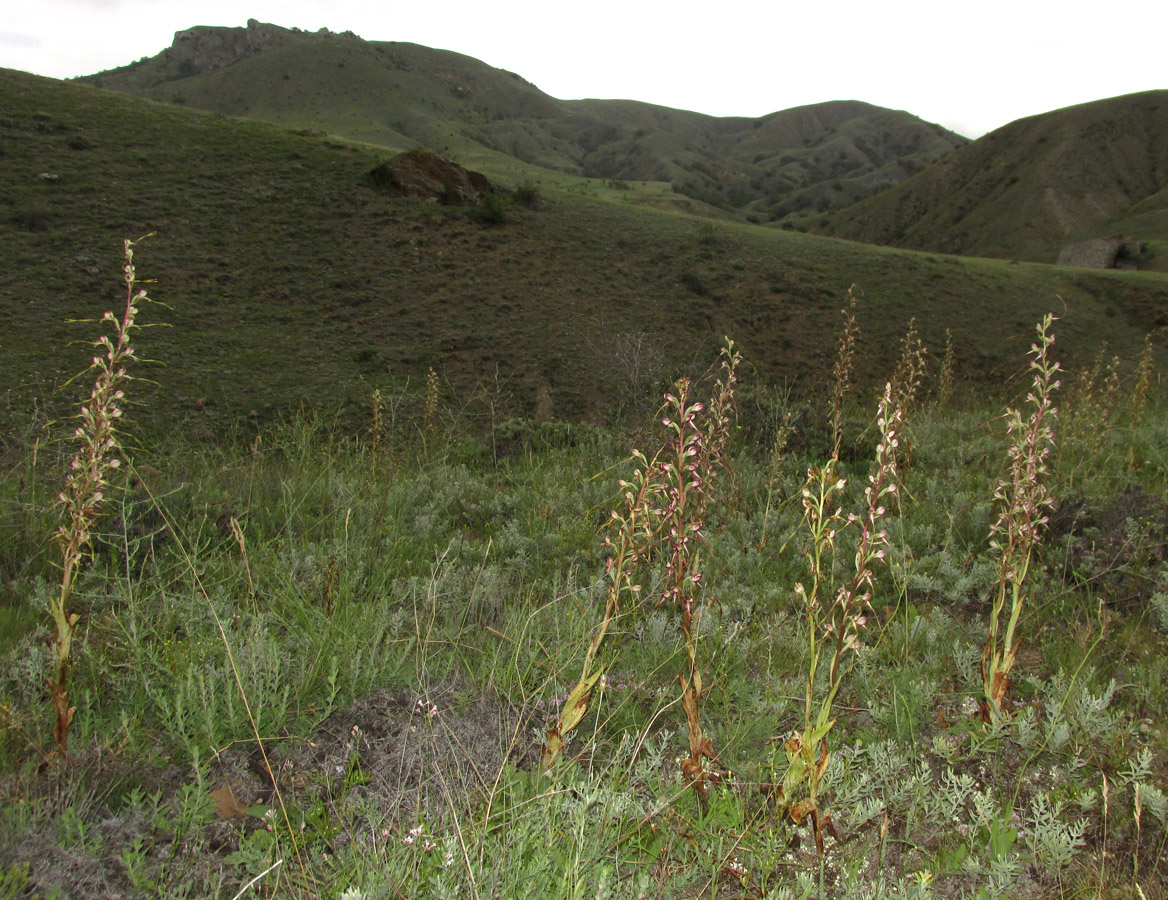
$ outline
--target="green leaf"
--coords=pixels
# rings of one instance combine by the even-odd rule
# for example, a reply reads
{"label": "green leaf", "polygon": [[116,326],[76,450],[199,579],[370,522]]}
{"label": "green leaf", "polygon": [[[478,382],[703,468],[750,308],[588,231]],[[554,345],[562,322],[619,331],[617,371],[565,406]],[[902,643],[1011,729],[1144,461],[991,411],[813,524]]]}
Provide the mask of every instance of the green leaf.
{"label": "green leaf", "polygon": [[829,719],[830,712],[830,708],[825,706],[821,711],[815,729],[807,736],[806,745],[813,748],[823,740],[834,725],[836,719]]}

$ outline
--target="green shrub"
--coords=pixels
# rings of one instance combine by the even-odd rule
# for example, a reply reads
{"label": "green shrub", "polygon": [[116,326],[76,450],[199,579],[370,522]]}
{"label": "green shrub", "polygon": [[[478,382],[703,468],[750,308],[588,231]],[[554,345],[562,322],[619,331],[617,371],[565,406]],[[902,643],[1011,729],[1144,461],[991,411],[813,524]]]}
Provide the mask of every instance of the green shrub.
{"label": "green shrub", "polygon": [[517,186],[513,193],[513,201],[529,209],[534,209],[538,208],[540,201],[540,196],[538,186],[531,182],[524,182]]}
{"label": "green shrub", "polygon": [[495,225],[502,224],[506,221],[509,202],[507,197],[499,193],[491,193],[484,196],[478,205],[471,208],[471,218],[481,224],[488,225]]}
{"label": "green shrub", "polygon": [[697,273],[691,270],[686,270],[679,275],[679,283],[696,296],[703,297],[708,296],[710,292],[708,287],[702,277]]}

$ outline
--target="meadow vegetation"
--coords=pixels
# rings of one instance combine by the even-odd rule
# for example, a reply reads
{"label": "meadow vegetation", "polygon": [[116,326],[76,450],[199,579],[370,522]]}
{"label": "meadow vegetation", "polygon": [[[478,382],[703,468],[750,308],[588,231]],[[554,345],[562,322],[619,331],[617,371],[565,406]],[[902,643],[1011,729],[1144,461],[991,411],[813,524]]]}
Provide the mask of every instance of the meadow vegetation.
{"label": "meadow vegetation", "polygon": [[[386,197],[367,178],[386,148],[0,71],[4,336],[0,424],[0,897],[583,898],[1167,897],[1168,745],[1162,715],[1168,689],[1168,475],[1163,367],[1168,281],[1158,272],[1101,273],[889,249],[657,211],[665,183],[551,172],[459,137],[502,190],[475,212]],[[391,53],[335,35],[349,65]],[[178,69],[165,89],[214,88],[225,81]],[[491,113],[503,89],[474,101],[448,91],[447,106]],[[117,267],[117,240],[157,230]],[[402,73],[426,52],[394,49]],[[290,90],[273,72],[259,99]]]}
{"label": "meadow vegetation", "polygon": [[[1000,400],[961,391],[960,345],[938,366],[911,325],[881,391],[854,387],[857,293],[847,305],[830,385],[797,401],[761,381],[732,344],[706,374],[680,379],[635,430],[495,416],[487,427],[442,393],[436,373],[393,394],[371,393],[361,429],[311,410],[255,424],[230,437],[105,430],[140,382],[115,383],[138,294],[132,268],[123,280],[127,310],[92,381],[92,401],[78,424],[30,415],[2,447],[0,585],[0,897],[630,897],[1165,897],[1168,832],[1164,707],[1168,685],[1168,472],[1163,441],[1168,409],[1150,353],[1057,370],[1059,319],[1039,320],[1031,358],[1017,351],[1012,385]],[[987,639],[1008,610],[1006,636]]]}

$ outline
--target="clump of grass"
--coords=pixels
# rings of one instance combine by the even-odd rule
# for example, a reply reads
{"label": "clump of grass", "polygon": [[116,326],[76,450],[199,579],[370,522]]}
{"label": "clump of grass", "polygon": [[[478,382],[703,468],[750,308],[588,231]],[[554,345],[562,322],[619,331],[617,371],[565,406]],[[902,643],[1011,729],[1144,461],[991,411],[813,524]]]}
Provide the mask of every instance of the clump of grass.
{"label": "clump of grass", "polygon": [[32,232],[43,232],[48,230],[54,219],[53,211],[45,204],[39,202],[19,208],[12,216],[12,222]]}
{"label": "clump of grass", "polygon": [[499,192],[491,192],[483,196],[479,203],[469,209],[470,215],[473,220],[482,225],[489,226],[504,224],[507,220],[507,212],[510,205],[510,198]]}
{"label": "clump of grass", "polygon": [[[1027,599],[1026,582],[1032,556],[1047,520],[1045,511],[1053,504],[1044,477],[1048,474],[1047,460],[1055,443],[1051,422],[1058,414],[1051,397],[1060,384],[1056,376],[1061,369],[1059,363],[1049,358],[1054,336],[1051,332],[1053,317],[1049,313],[1037,327],[1037,340],[1031,347],[1032,386],[1026,398],[1033,409],[1026,421],[1019,410],[1007,409],[1006,418],[1010,437],[1008,477],[1000,481],[994,496],[1000,512],[991,529],[990,547],[997,557],[997,581],[989,622],[989,632],[982,656],[981,668],[986,719],[992,723],[1000,723],[1009,718],[1003,701],[1010,687],[1010,673],[1015,663],[1019,647],[1017,632],[1021,612]],[[999,636],[1001,615],[1008,598],[1010,602],[1010,614],[1004,636]]]}
{"label": "clump of grass", "polygon": [[135,289],[138,282],[133,261],[133,240],[124,240],[123,278],[126,292],[125,307],[120,316],[108,310],[100,321],[112,325],[112,335],[103,334],[92,344],[97,351],[87,372],[97,372],[89,398],[82,405],[74,436],[78,444],[67,474],[64,489],[59,496],[65,520],[54,535],[61,552],[61,577],[59,589],[49,603],[55,630],[53,671],[47,682],[56,714],[53,735],[61,756],[67,755],[68,734],[76,709],[70,705],[67,683],[72,643],[79,615],[69,609],[74,586],[86,556],[92,547],[92,528],[99,517],[110,479],[121,463],[117,426],[124,413],[125,387],[131,379],[126,366],[136,358],[132,340],[140,304],[150,301],[144,289]]}
{"label": "clump of grass", "polygon": [[538,185],[532,182],[528,181],[520,184],[514,189],[513,198],[516,203],[529,209],[538,209],[541,199]]}

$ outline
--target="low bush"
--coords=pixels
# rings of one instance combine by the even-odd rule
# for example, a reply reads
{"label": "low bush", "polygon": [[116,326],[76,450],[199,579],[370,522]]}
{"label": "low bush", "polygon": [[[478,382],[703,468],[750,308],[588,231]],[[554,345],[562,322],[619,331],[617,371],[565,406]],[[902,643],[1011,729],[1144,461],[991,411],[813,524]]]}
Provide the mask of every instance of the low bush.
{"label": "low bush", "polygon": [[470,215],[473,220],[484,225],[499,225],[506,222],[508,209],[511,201],[503,194],[498,192],[487,193],[475,206],[470,207]]}

